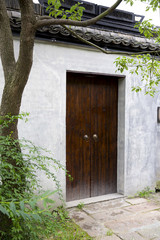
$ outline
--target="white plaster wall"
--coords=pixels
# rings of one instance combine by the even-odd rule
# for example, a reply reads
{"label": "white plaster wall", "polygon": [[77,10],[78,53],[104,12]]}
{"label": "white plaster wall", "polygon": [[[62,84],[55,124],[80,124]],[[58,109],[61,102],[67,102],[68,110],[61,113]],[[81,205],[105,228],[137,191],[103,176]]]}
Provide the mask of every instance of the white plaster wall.
{"label": "white plaster wall", "polygon": [[[54,153],[55,159],[59,160],[64,166],[66,161],[66,109],[66,72],[67,70],[107,74],[115,74],[116,69],[113,63],[117,55],[107,55],[90,49],[52,43],[36,42],[34,52],[34,58],[33,65],[29,80],[24,92],[21,108],[21,111],[30,112],[30,119],[28,123],[19,122],[19,132],[20,136],[31,140],[36,144],[48,148]],[[149,96],[144,96],[142,93],[138,94],[131,92],[131,87],[138,76],[132,77],[126,72],[126,79],[122,81],[124,86],[119,89],[120,94],[119,98],[123,98],[119,111],[120,117],[119,127],[122,128],[119,134],[119,160],[118,186],[120,192],[126,195],[133,194],[147,186],[154,186],[156,179],[156,175],[160,176],[156,171],[157,167],[160,171],[160,158],[157,157],[157,152],[160,157],[160,151],[158,151],[158,147],[160,139],[160,134],[158,130],[157,119],[157,97],[153,98]],[[53,189],[54,185],[52,181],[47,181],[44,175],[40,175],[41,181],[44,189]],[[61,182],[64,195],[65,197],[65,176],[64,172],[59,172],[58,177]],[[0,65],[0,94],[2,93],[3,83],[3,74],[1,64]],[[15,40],[15,50],[17,53],[18,45],[18,40]]]}
{"label": "white plaster wall", "polygon": [[125,171],[126,178],[125,190],[126,194],[132,194],[142,190],[147,186],[153,188],[155,187],[156,177],[157,172],[156,169],[157,160],[160,161],[158,158],[156,161],[157,151],[156,143],[157,141],[157,104],[156,100],[157,96],[153,98],[143,93],[137,93],[130,91],[131,87],[138,80],[136,75],[131,77],[127,78],[126,85],[126,107],[125,112],[126,116],[125,121],[125,139],[126,137],[125,145],[125,152],[126,164]]}

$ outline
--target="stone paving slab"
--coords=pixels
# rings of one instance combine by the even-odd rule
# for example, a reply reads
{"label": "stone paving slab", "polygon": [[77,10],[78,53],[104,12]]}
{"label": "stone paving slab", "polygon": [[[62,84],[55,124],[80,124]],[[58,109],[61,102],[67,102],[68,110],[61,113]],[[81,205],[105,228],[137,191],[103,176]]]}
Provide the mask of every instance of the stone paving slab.
{"label": "stone paving slab", "polygon": [[107,233],[107,228],[97,222],[92,220],[93,221],[89,221],[89,220],[87,221],[83,221],[79,222],[79,224],[78,225],[92,237],[98,237],[104,235],[104,237]]}
{"label": "stone paving slab", "polygon": [[113,234],[112,236],[106,236],[104,235],[105,236],[96,237],[96,240],[120,240],[120,238]]}
{"label": "stone paving slab", "polygon": [[[121,238],[118,239],[129,240],[144,240],[144,237],[138,233],[134,232],[135,233],[131,233],[123,234],[122,233],[120,234],[117,235]],[[148,240],[147,238],[146,240]]]}
{"label": "stone paving slab", "polygon": [[116,199],[108,201],[102,202],[91,204],[84,206],[83,210],[89,214],[92,214],[100,212],[104,212],[105,210],[119,208],[124,207],[132,205],[128,203],[124,200],[126,199],[120,198],[122,199]]}
{"label": "stone paving slab", "polygon": [[120,220],[128,217],[129,219],[133,214],[133,213],[122,208],[119,208],[115,209],[109,209],[102,212],[99,212],[94,214],[90,214],[90,216],[91,216],[95,219],[96,219],[100,222],[105,223],[107,221],[113,221],[113,220],[117,221],[117,218],[120,222]]}
{"label": "stone paving slab", "polygon": [[144,202],[146,203],[142,203],[137,205],[128,206],[124,208],[125,210],[130,211],[134,213],[141,213],[151,211],[155,209],[159,209],[160,207],[160,205],[156,204],[158,203],[150,202]]}
{"label": "stone paving slab", "polygon": [[69,214],[70,218],[74,219],[77,223],[85,220],[85,221],[89,220],[89,221],[93,220],[93,218],[83,211],[80,210],[76,208],[73,208],[69,210]]}
{"label": "stone paving slab", "polygon": [[156,223],[146,227],[147,228],[140,229],[139,228],[138,233],[142,235],[144,239],[149,239],[149,240],[151,239],[156,240],[160,240],[160,222],[159,222],[157,223]]}
{"label": "stone paving slab", "polygon": [[85,231],[92,237],[97,237],[102,235],[106,235],[107,231],[107,228],[102,225],[89,215],[88,215],[82,210],[80,210],[76,208],[73,208],[69,210],[69,216]]}
{"label": "stone paving slab", "polygon": [[[69,209],[69,214],[71,218],[73,218],[76,223],[92,237],[97,240],[160,240],[160,202],[158,203],[152,200],[140,199],[141,198],[129,199],[119,199],[102,202],[85,205],[83,209],[73,208]],[[108,229],[113,232],[112,236],[107,236]]]}
{"label": "stone paving slab", "polygon": [[143,198],[137,198],[139,197],[135,198],[130,198],[126,199],[127,202],[133,205],[137,204],[135,205],[139,204],[146,203],[148,202],[148,200]]}
{"label": "stone paving slab", "polygon": [[160,217],[160,212],[158,211],[152,211],[154,212],[150,212],[143,214],[136,214],[128,217],[110,221],[110,220],[104,223],[104,227],[105,226],[108,228],[112,229],[113,232],[118,233],[124,233],[139,232],[139,230],[146,228],[154,224],[160,223],[159,219]]}

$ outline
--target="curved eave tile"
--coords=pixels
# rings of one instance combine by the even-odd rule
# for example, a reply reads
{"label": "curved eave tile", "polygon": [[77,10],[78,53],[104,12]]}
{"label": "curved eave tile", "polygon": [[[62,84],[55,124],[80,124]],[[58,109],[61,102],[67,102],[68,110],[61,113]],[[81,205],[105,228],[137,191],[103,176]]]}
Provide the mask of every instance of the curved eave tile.
{"label": "curved eave tile", "polygon": [[[76,33],[82,37],[87,40],[96,41],[97,45],[102,42],[107,44],[120,45],[126,46],[135,49],[135,48],[139,48],[143,50],[160,50],[160,45],[156,44],[153,38],[149,40],[144,38],[140,36],[136,36],[124,33],[121,33],[117,31],[115,32],[107,30],[97,29],[89,27],[85,28],[81,27],[72,27],[72,28]],[[44,32],[55,35],[57,34],[61,34],[61,35],[66,37],[71,35],[72,34],[61,26],[57,25],[56,26],[44,27],[37,30],[39,32]],[[13,29],[19,29],[21,25],[20,19],[18,18],[13,17],[13,13],[11,13],[10,16],[10,23]]]}

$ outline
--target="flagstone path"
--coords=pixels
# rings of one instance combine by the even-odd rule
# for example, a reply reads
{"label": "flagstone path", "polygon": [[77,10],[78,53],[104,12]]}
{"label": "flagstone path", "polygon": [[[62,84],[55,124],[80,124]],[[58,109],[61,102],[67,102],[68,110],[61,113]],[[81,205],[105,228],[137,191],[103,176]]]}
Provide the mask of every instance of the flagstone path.
{"label": "flagstone path", "polygon": [[98,240],[156,240],[160,240],[160,194],[157,194],[149,200],[142,198],[123,198],[101,202],[89,204],[84,206],[81,210],[76,207],[69,209],[69,214],[72,219],[84,230],[91,236]]}

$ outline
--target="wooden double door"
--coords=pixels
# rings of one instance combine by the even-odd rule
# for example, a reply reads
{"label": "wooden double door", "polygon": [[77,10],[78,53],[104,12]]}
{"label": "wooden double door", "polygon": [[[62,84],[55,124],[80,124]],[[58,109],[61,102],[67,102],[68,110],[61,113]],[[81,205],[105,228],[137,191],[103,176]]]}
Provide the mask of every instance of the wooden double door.
{"label": "wooden double door", "polygon": [[113,193],[117,192],[117,122],[118,88],[118,82],[117,78],[111,76],[91,75],[76,73],[67,73],[67,93],[66,141],[66,147],[67,169],[73,178],[73,181],[70,181],[67,176],[66,185],[66,197],[67,201],[75,200],[97,196]]}

